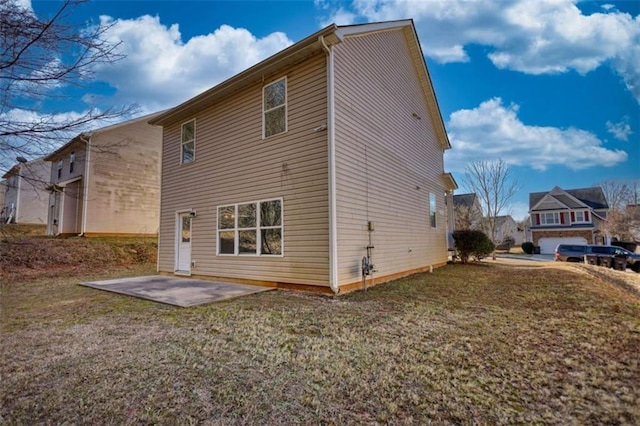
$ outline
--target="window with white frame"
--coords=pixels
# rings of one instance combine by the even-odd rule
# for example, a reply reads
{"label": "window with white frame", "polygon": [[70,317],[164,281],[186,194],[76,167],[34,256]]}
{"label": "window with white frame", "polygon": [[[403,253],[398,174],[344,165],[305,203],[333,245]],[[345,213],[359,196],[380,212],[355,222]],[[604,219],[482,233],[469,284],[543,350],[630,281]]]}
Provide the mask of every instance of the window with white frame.
{"label": "window with white frame", "polygon": [[430,209],[430,224],[432,228],[436,228],[436,196],[434,193],[430,193],[429,197]]}
{"label": "window with white frame", "polygon": [[74,171],[75,156],[75,152],[71,152],[70,154],[69,161],[69,172],[71,175]]}
{"label": "window with white frame", "polygon": [[181,164],[189,163],[194,161],[195,157],[195,120],[192,120],[181,125]]}
{"label": "window with white frame", "polygon": [[540,216],[540,223],[544,225],[547,225],[560,224],[560,220],[559,213],[557,212],[550,212],[546,213],[541,213]]}
{"label": "window with white frame", "polygon": [[287,81],[285,77],[263,87],[263,115],[264,139],[287,131]]}
{"label": "window with white frame", "polygon": [[217,255],[282,255],[283,251],[282,199],[273,199],[218,207]]}
{"label": "window with white frame", "polygon": [[588,222],[587,217],[587,215],[585,211],[575,211],[573,214],[574,218],[573,222],[576,223],[584,223]]}
{"label": "window with white frame", "polygon": [[57,164],[57,179],[61,179],[62,175],[63,166],[63,162],[61,159]]}

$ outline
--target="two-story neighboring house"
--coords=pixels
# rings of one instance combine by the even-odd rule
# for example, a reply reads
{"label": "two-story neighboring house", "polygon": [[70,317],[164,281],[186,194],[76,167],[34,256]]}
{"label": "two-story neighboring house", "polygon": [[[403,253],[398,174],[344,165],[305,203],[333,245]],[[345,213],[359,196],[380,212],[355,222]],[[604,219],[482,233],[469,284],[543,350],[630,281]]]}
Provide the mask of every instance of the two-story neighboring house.
{"label": "two-story neighboring house", "polygon": [[152,114],[78,135],[44,159],[51,163],[47,229],[48,235],[156,235],[159,224],[160,170],[161,164],[162,129],[146,122],[158,114]]}
{"label": "two-story neighboring house", "polygon": [[3,191],[3,201],[0,215],[4,223],[31,224],[46,225],[48,195],[46,188],[50,172],[50,164],[42,158],[30,161],[18,163],[2,176],[4,180]]}
{"label": "two-story neighboring house", "polygon": [[598,187],[564,190],[557,186],[548,192],[529,193],[530,228],[533,245],[539,246],[541,254],[552,254],[558,244],[605,244],[606,238],[601,227],[606,218],[609,207],[602,189]]}
{"label": "two-story neighboring house", "polygon": [[163,126],[162,192],[159,243],[159,272],[201,276],[224,280],[335,293],[362,288],[362,260],[369,252],[376,283],[446,264],[447,258],[447,210],[456,181],[443,168],[443,152],[451,148],[412,20],[345,26],[331,25],[150,121]]}

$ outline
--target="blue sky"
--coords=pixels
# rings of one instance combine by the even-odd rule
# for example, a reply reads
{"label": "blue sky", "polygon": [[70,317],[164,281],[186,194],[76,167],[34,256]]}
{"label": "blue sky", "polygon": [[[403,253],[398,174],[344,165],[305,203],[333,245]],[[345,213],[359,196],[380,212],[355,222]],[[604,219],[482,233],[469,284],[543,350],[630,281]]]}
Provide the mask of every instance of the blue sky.
{"label": "blue sky", "polygon": [[[120,48],[128,57],[114,65],[97,69],[97,81],[85,92],[76,94],[76,102],[42,104],[42,113],[68,114],[89,108],[136,103],[146,113],[174,106],[335,21],[338,25],[408,18],[414,19],[453,149],[445,155],[445,164],[462,186],[458,193],[464,192],[464,167],[469,161],[502,158],[510,163],[522,189],[512,204],[512,213],[517,220],[526,216],[529,192],[546,191],[557,185],[567,189],[585,187],[607,179],[640,179],[640,1],[541,1],[537,0],[489,1],[428,0],[280,1],[94,1],[80,8],[74,18],[79,26],[100,22],[114,24],[107,36],[114,41],[122,41]],[[59,2],[21,0],[41,16],[52,13]]]}

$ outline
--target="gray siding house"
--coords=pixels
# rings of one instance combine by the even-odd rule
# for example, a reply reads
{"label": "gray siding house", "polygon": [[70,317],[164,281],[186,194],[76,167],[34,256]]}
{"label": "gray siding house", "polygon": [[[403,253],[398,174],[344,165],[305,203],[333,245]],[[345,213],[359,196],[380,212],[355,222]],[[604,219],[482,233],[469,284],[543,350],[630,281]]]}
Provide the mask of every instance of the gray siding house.
{"label": "gray siding house", "polygon": [[49,185],[47,233],[52,236],[59,235],[81,235],[85,236],[108,235],[157,235],[159,220],[160,172],[162,137],[162,129],[147,123],[157,113],[78,135],[60,148],[46,157],[46,161],[51,162]]}
{"label": "gray siding house", "polygon": [[149,121],[163,127],[162,189],[158,264],[160,273],[202,276],[215,279],[334,293],[362,288],[362,258],[375,265],[365,284],[370,285],[444,265],[447,261],[447,232],[453,230],[452,194],[456,186],[452,176],[444,171],[443,154],[450,145],[412,20],[348,26],[329,26],[226,81]]}

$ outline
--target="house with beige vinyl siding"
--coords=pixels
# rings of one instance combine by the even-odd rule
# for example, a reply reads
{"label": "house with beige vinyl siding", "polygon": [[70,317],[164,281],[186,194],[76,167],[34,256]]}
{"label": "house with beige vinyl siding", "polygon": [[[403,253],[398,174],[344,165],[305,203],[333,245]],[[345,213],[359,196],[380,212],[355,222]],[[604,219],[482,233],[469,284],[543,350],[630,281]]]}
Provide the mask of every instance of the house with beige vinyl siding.
{"label": "house with beige vinyl siding", "polygon": [[50,164],[42,158],[19,162],[1,176],[4,180],[0,188],[1,193],[0,198],[1,202],[0,220],[4,223],[31,224],[44,225],[47,219],[47,205],[48,195],[46,187],[50,171]]}
{"label": "house with beige vinyl siding", "polygon": [[452,176],[443,170],[443,153],[450,145],[412,20],[348,26],[329,26],[205,92],[149,121],[163,127],[162,184],[158,266],[161,273],[199,276],[229,281],[339,293],[363,287],[363,262],[373,267],[367,268],[366,286],[444,265],[447,260],[447,234],[453,230],[452,194],[456,186]]}
{"label": "house with beige vinyl siding", "polygon": [[162,128],[148,124],[148,120],[155,117],[157,113],[80,134],[46,157],[51,166],[48,207],[47,235],[70,235],[95,236],[103,235],[157,235],[159,224],[161,148],[162,144]]}

